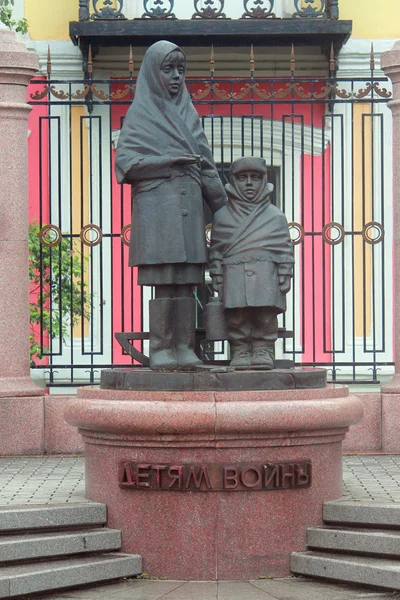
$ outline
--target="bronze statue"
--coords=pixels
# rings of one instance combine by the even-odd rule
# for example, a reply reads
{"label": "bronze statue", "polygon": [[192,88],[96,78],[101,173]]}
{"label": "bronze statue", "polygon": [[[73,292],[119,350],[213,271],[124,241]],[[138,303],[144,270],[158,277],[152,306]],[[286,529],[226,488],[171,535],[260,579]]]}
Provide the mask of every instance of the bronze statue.
{"label": "bronze statue", "polygon": [[214,215],[210,255],[210,271],[214,288],[223,303],[231,349],[231,367],[274,369],[274,345],[278,335],[278,314],[286,311],[286,295],[290,290],[293,273],[293,248],[285,215],[271,203],[269,197],[274,187],[267,181],[267,168],[264,158],[240,158],[231,165],[229,177],[230,183],[226,186],[229,202]]}
{"label": "bronze statue", "polygon": [[208,204],[213,213],[226,203],[226,195],[198,116],[185,85],[186,60],[181,48],[167,41],[158,41],[147,50],[138,76],[135,98],[127,114],[121,132],[116,155],[116,171],[118,182],[132,184],[132,222],[129,265],[138,267],[138,284],[155,287],[155,299],[150,302],[150,365],[152,369],[192,369],[202,364],[194,352],[195,334],[195,301],[193,297],[193,286],[203,283],[203,272],[207,257],[203,200]]}

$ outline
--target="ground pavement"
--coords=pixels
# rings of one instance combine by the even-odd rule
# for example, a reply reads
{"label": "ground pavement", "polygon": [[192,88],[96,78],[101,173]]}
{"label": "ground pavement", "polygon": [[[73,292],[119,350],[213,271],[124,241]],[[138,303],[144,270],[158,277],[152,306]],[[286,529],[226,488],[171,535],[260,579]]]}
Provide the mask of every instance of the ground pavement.
{"label": "ground pavement", "polygon": [[[33,597],[37,600],[95,600],[204,600],[373,600],[400,599],[400,593],[385,592],[371,589],[291,577],[283,579],[262,579],[246,582],[194,582],[141,579],[126,580],[119,583],[96,586],[80,590],[61,592]],[[0,458],[0,506],[9,505],[84,502],[84,459],[80,457],[51,457],[25,458]],[[359,455],[343,457],[344,500],[366,500],[384,502],[400,502],[400,455]]]}

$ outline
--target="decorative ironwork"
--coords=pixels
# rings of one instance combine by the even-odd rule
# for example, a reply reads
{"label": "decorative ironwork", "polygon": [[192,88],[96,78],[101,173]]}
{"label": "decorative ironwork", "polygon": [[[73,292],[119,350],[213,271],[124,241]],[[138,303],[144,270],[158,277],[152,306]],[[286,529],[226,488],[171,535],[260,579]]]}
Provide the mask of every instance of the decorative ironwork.
{"label": "decorative ironwork", "polygon": [[255,70],[255,59],[254,48],[253,44],[251,44],[250,57],[250,71],[251,75],[253,75]]}
{"label": "decorative ironwork", "polygon": [[[225,0],[204,0],[205,7],[200,8],[200,2],[203,2],[203,0],[194,0],[194,6],[195,12],[192,17],[192,19],[200,18],[205,19],[216,19],[220,18],[227,19],[226,15],[223,11],[225,2]],[[218,6],[214,6],[216,1]]]}
{"label": "decorative ironwork", "polygon": [[331,44],[330,52],[329,69],[332,74],[336,69],[336,63],[334,47],[333,41]]}
{"label": "decorative ironwork", "polygon": [[[231,156],[242,154],[264,156],[269,167],[269,179],[275,184],[274,199],[287,215],[296,261],[298,287],[292,297],[296,320],[310,324],[295,345],[285,340],[282,356],[301,364],[328,367],[336,384],[363,378],[375,383],[378,366],[391,364],[390,321],[384,309],[390,275],[390,263],[383,245],[392,243],[392,233],[384,230],[379,217],[387,203],[390,175],[383,169],[390,153],[386,140],[384,119],[375,119],[373,140],[362,135],[362,127],[353,124],[351,107],[364,104],[370,114],[383,115],[391,95],[387,79],[373,70],[367,78],[336,77],[336,70],[331,69],[326,77],[299,76],[297,69],[277,77],[256,76],[249,47],[243,50],[242,59],[250,69],[244,77],[214,77],[215,62],[214,51],[205,60],[207,70],[210,57],[209,77],[187,79],[187,86],[200,115],[222,177],[226,178]],[[55,259],[64,246],[68,255],[78,242],[83,258],[79,280],[90,282],[88,304],[91,316],[80,318],[81,344],[70,346],[49,337],[48,364],[37,367],[46,371],[51,385],[96,384],[101,368],[146,364],[148,333],[138,331],[147,321],[147,313],[135,310],[141,305],[142,290],[128,265],[129,228],[124,229],[129,192],[110,186],[110,199],[103,194],[113,176],[115,145],[124,116],[130,105],[137,77],[132,74],[133,57],[127,47],[125,73],[118,79],[98,80],[86,75],[81,81],[33,80],[31,89],[32,131],[30,150],[36,161],[34,169],[42,175],[33,179],[32,197],[38,198],[37,214],[49,215],[60,231],[43,232],[45,242],[55,243],[62,233],[62,243],[51,251]],[[69,223],[75,210],[69,184],[75,177],[71,161],[61,169],[59,165],[65,153],[80,154],[89,144],[92,148],[85,155],[81,174],[76,173],[76,195],[83,200],[83,214],[101,215],[108,201],[113,205],[113,219],[102,224],[103,241],[91,254],[77,232],[67,232],[63,224]],[[381,223],[366,219],[359,227],[353,221],[354,208],[342,212],[342,197],[337,180],[348,186],[353,181],[357,191],[348,202],[361,198],[364,212],[369,215],[372,199],[362,192],[363,181],[357,179],[357,163],[351,152],[362,146],[365,159],[371,167],[370,179],[384,183],[373,199],[374,217]],[[370,309],[371,329],[364,332],[341,326],[336,315],[342,315],[345,323],[362,308],[362,297],[356,303],[354,291],[359,284],[357,271],[352,274],[348,267],[352,260],[365,274],[365,293],[378,299]],[[210,293],[208,281],[196,290],[198,312],[198,348],[204,361],[225,363],[224,348],[204,343],[202,308],[207,304]],[[99,106],[98,112],[81,111],[84,119],[71,138],[70,123],[75,107]],[[322,267],[308,273],[307,268],[322,243]],[[115,333],[122,330],[138,332],[123,334],[130,347],[123,351],[114,339]],[[318,219],[302,219],[313,208],[329,215],[321,225]],[[66,260],[61,278],[53,269],[55,286],[61,285],[71,268]],[[98,242],[100,233],[91,227],[84,237],[90,244]],[[331,114],[343,114],[340,127],[331,126]],[[288,330],[295,329],[290,310],[285,323]],[[325,348],[325,353],[311,358],[313,347]],[[368,250],[360,254],[352,240],[357,240]],[[323,294],[332,319],[325,319]],[[299,283],[306,271],[310,286]],[[375,325],[378,334],[374,340],[369,333]],[[368,248],[375,248],[374,260],[370,260]],[[361,114],[355,111],[356,124],[362,123]],[[113,346],[113,360],[109,358],[107,349]],[[368,366],[375,377],[366,376]],[[348,167],[343,181],[343,163]],[[117,318],[113,315],[124,315],[123,323]],[[295,149],[291,158],[286,148]],[[360,89],[369,91],[360,98]],[[311,162],[301,157],[313,155]],[[113,306],[107,301],[113,293]]]}
{"label": "decorative ironwork", "polygon": [[339,0],[328,0],[328,15],[330,19],[337,20],[339,19],[339,9],[338,4]]}
{"label": "decorative ironwork", "polygon": [[93,9],[94,11],[91,16],[92,19],[126,19],[122,12],[124,0],[116,0],[117,4],[117,8],[114,8],[114,0],[93,0]]}
{"label": "decorative ironwork", "polygon": [[[323,227],[322,234],[323,240],[328,244],[333,246],[339,244],[343,241],[345,236],[345,232],[344,228],[340,223],[334,222],[330,222]],[[332,236],[336,234],[337,238]]]}
{"label": "decorative ironwork", "polygon": [[384,228],[380,223],[375,221],[371,221],[364,226],[362,235],[365,242],[369,244],[374,245],[379,243],[383,241],[385,234]]}
{"label": "decorative ironwork", "polygon": [[124,245],[129,246],[130,244],[131,224],[130,224],[123,227],[120,235],[122,242]]}
{"label": "decorative ironwork", "polygon": [[89,20],[89,0],[79,0],[79,21],[85,21]]}
{"label": "decorative ironwork", "polygon": [[214,74],[215,70],[215,58],[214,51],[214,47],[212,44],[211,48],[210,59],[210,73],[213,74]]}
{"label": "decorative ironwork", "polygon": [[210,247],[211,245],[212,223],[211,225],[211,223],[207,225],[206,224],[205,231],[206,241],[207,247]]}
{"label": "decorative ironwork", "polygon": [[289,231],[291,239],[293,245],[297,245],[303,242],[304,241],[305,233],[304,227],[300,224],[296,222],[290,222],[289,224],[288,222]]}
{"label": "decorative ironwork", "polygon": [[293,73],[294,73],[295,69],[295,57],[294,44],[292,44],[290,62],[290,72]]}
{"label": "decorative ironwork", "polygon": [[132,45],[130,45],[129,59],[128,68],[130,76],[132,76],[134,72],[134,67],[133,52]]}
{"label": "decorative ironwork", "polygon": [[374,46],[372,42],[371,44],[370,61],[370,70],[373,71],[374,71],[375,67],[375,61]]}
{"label": "decorative ironwork", "polygon": [[192,99],[197,100],[203,100],[208,97],[211,91],[211,85],[207,83],[204,88],[205,89],[200,89],[196,92],[192,94]]}
{"label": "decorative ironwork", "polygon": [[352,93],[351,93],[344,89],[340,89],[338,84],[337,83],[334,87],[334,92],[336,96],[338,96],[343,99],[348,99],[352,97]]}
{"label": "decorative ironwork", "polygon": [[[94,247],[101,243],[103,236],[101,229],[97,225],[93,224],[89,224],[84,227],[83,228],[80,233],[80,239],[83,244],[90,247]],[[89,236],[91,232],[95,234],[95,237],[92,241]]]}
{"label": "decorative ironwork", "polygon": [[60,100],[66,100],[70,98],[70,94],[66,92],[63,90],[57,90],[54,85],[51,85],[50,88],[50,93],[55,97]]}
{"label": "decorative ironwork", "polygon": [[259,83],[255,83],[253,87],[254,94],[261,99],[268,100],[272,97],[272,93],[270,93],[265,89],[261,89]]}
{"label": "decorative ironwork", "polygon": [[[141,18],[148,19],[156,19],[160,20],[169,19],[176,19],[176,16],[173,11],[174,7],[174,0],[155,0],[152,7],[149,7],[151,0],[144,0],[143,3],[144,13]],[[167,6],[164,4],[167,3]]]}
{"label": "decorative ironwork", "polygon": [[[275,0],[243,0],[244,8],[245,12],[243,13],[242,18],[259,19],[276,18],[275,12],[273,12]],[[265,2],[267,2],[269,6],[265,6]],[[253,6],[249,6],[252,1]]]}
{"label": "decorative ironwork", "polygon": [[295,92],[300,98],[305,99],[310,99],[312,98],[312,94],[309,92],[305,91],[304,87],[297,83],[295,83],[293,88]]}
{"label": "decorative ironwork", "polygon": [[43,246],[50,247],[55,247],[60,245],[62,240],[62,233],[59,227],[53,224],[50,224],[42,227],[39,233],[39,239]]}
{"label": "decorative ironwork", "polygon": [[294,0],[296,11],[293,15],[293,17],[310,18],[326,18],[326,0]]}

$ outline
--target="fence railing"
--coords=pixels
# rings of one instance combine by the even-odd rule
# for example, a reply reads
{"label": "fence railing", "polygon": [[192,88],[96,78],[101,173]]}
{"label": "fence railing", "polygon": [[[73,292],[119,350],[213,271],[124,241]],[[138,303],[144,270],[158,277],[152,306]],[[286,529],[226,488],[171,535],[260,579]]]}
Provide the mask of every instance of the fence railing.
{"label": "fence railing", "polygon": [[196,19],[270,19],[291,17],[296,18],[317,19],[315,18],[339,19],[339,0],[141,0],[137,2],[126,0],[79,0],[79,20],[83,21],[107,19],[121,19],[130,18],[153,19],[157,20],[183,18]]}
{"label": "fence railing", "polygon": [[[297,77],[294,51],[286,77],[255,77],[255,57],[251,51],[249,77],[216,77],[214,52],[211,53],[209,78],[188,78],[187,87],[201,118],[223,182],[232,161],[243,155],[263,156],[269,168],[269,177],[275,186],[273,201],[284,211],[289,222],[296,263],[293,289],[288,296],[288,311],[279,324],[295,336],[278,340],[276,357],[302,365],[327,367],[333,382],[377,383],[381,374],[391,374],[393,363],[392,221],[388,216],[392,212],[391,114],[387,104],[392,96],[387,78],[375,76],[373,54],[369,78],[336,78],[332,55],[329,77]],[[46,373],[50,385],[72,385],[97,382],[102,367],[137,365],[118,343],[114,335],[119,332],[144,334],[134,342],[137,349],[147,353],[148,303],[153,290],[137,286],[137,270],[128,267],[128,249],[131,219],[131,186],[118,186],[114,173],[115,149],[126,112],[135,95],[136,80],[130,55],[126,78],[74,81],[37,80],[30,86],[29,186],[32,228],[31,271],[33,314],[32,336],[36,345],[35,366]],[[202,327],[203,309],[211,293],[207,278],[197,289],[198,327]],[[226,358],[225,347],[202,344],[202,359]]]}

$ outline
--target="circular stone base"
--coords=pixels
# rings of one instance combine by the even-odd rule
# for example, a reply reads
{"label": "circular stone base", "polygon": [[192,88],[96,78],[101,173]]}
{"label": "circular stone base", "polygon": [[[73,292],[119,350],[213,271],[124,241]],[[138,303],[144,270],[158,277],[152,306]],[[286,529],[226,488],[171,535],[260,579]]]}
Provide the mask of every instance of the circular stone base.
{"label": "circular stone base", "polygon": [[327,384],[327,371],[323,369],[306,368],[292,369],[278,369],[267,371],[240,371],[217,369],[213,368],[202,368],[195,372],[161,372],[143,368],[119,369],[106,369],[101,372],[101,389],[116,390],[161,391],[245,391],[303,389],[325,388]]}

